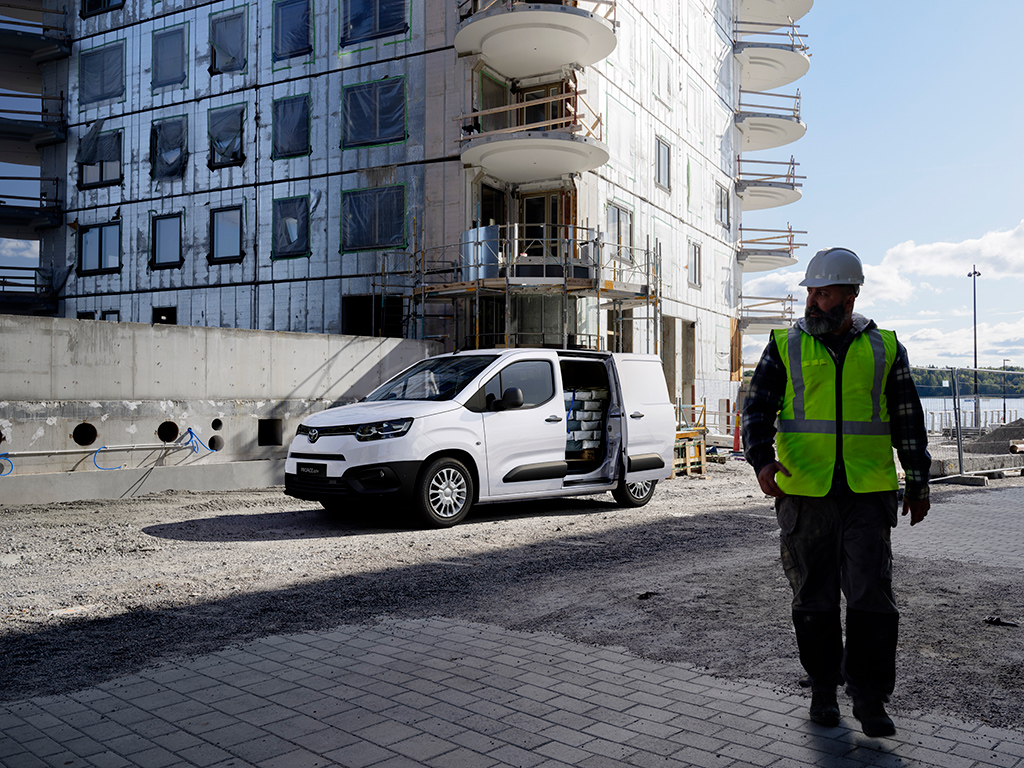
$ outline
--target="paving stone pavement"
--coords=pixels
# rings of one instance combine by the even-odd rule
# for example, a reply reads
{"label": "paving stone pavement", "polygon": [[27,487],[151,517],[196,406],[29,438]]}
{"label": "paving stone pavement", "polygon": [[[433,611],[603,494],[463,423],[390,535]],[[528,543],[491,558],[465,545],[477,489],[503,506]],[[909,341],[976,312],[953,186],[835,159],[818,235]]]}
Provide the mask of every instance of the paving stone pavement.
{"label": "paving stone pavement", "polygon": [[[376,625],[341,626],[329,631],[270,637],[197,658],[174,660],[85,690],[0,705],[0,766],[140,767],[184,766],[286,768],[341,766],[348,768],[402,768],[410,765],[443,768],[553,768],[794,766],[837,768],[940,766],[944,768],[1024,768],[1024,733],[924,713],[896,718],[898,734],[889,740],[864,737],[842,696],[843,721],[839,728],[823,729],[806,720],[808,699],[793,690],[782,690],[758,681],[724,681],[689,665],[645,660],[618,648],[581,645],[552,634],[519,632],[442,617],[414,620],[383,617]],[[896,547],[904,556],[949,558],[949,535],[956,532],[963,557],[1014,558],[1009,565],[1024,566],[1023,528],[1024,488],[969,496],[938,506],[921,527],[900,526]]]}

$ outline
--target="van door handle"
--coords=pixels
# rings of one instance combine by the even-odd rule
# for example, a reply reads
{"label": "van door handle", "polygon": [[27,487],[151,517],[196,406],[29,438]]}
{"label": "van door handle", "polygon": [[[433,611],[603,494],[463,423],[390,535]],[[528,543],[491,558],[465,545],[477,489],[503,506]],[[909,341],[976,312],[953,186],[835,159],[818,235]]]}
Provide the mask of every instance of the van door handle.
{"label": "van door handle", "polygon": [[555,415],[551,415],[544,420],[549,423],[554,423],[559,422],[562,420],[560,416]]}
{"label": "van door handle", "polygon": [[631,414],[630,413],[630,418],[635,419],[639,419],[644,417],[644,414],[638,411],[636,411]]}

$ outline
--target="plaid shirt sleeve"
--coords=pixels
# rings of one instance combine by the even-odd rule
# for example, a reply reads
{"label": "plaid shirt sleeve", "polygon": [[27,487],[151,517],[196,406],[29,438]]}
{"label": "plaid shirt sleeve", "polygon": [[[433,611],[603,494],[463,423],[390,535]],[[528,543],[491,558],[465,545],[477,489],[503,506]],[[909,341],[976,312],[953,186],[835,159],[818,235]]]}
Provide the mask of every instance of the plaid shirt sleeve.
{"label": "plaid shirt sleeve", "polygon": [[886,395],[890,416],[891,439],[906,475],[906,497],[911,500],[928,499],[931,457],[927,449],[927,435],[922,404],[912,377],[907,352],[904,346],[898,342],[897,354],[886,383]]}
{"label": "plaid shirt sleeve", "polygon": [[787,379],[787,374],[774,338],[770,339],[752,376],[743,411],[741,430],[746,460],[757,474],[765,465],[775,461],[774,439],[776,434],[775,423],[783,401]]}

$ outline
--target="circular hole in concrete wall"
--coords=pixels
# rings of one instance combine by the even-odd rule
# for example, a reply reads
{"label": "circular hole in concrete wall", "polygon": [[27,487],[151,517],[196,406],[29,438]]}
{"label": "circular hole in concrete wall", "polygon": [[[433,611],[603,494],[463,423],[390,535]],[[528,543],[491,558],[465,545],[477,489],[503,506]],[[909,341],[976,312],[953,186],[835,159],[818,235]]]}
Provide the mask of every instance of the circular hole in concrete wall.
{"label": "circular hole in concrete wall", "polygon": [[213,435],[209,440],[209,448],[213,451],[218,451],[222,450],[225,444],[224,438],[218,435]]}
{"label": "circular hole in concrete wall", "polygon": [[158,439],[165,443],[171,442],[177,439],[179,435],[179,429],[176,423],[169,421],[165,421],[158,426],[156,433]]}
{"label": "circular hole in concrete wall", "polygon": [[94,443],[98,437],[98,433],[95,427],[87,422],[83,422],[75,427],[72,434],[72,437],[75,443],[81,446],[88,446]]}
{"label": "circular hole in concrete wall", "polygon": [[216,418],[211,422],[211,426],[213,430],[218,431],[223,428],[223,424],[221,419]]}

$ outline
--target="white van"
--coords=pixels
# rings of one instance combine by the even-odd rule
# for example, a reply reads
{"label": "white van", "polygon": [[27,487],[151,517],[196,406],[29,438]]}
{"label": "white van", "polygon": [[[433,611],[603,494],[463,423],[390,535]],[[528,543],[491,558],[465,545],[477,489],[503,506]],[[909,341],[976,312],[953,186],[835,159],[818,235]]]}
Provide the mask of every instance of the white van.
{"label": "white van", "polygon": [[410,503],[424,523],[437,527],[453,526],[463,520],[473,504],[611,492],[619,505],[635,507],[648,503],[658,480],[672,477],[676,425],[659,358],[649,355],[539,349],[473,350],[428,358],[403,371],[359,402],[321,411],[302,420],[286,459],[285,492],[293,497],[320,502],[328,509],[340,509],[359,496]]}

